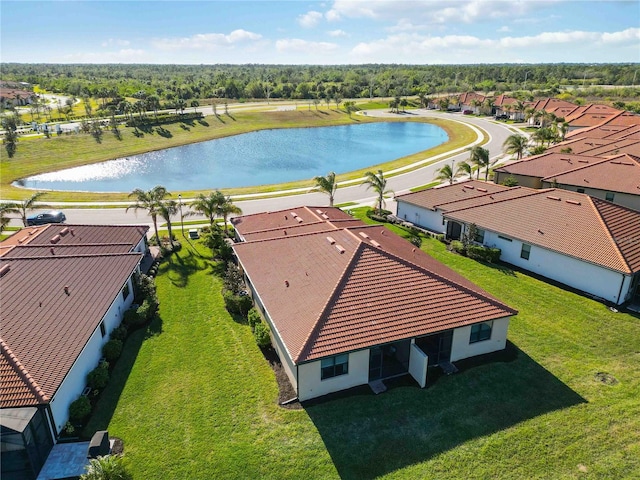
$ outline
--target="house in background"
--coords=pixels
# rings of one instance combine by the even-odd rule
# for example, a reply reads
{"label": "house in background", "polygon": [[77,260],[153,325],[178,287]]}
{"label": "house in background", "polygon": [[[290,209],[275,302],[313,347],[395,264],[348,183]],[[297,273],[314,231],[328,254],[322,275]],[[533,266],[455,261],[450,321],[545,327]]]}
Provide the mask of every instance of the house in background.
{"label": "house in background", "polygon": [[68,407],[84,391],[87,374],[96,367],[102,355],[101,350],[133,301],[133,275],[137,272],[145,251],[147,226],[99,226],[53,224],[42,227],[32,227],[21,230],[0,244],[0,289],[2,293],[2,307],[0,315],[0,422],[2,429],[2,479],[35,479],[68,419]]}
{"label": "house in background", "polygon": [[239,236],[248,240],[233,247],[256,305],[271,329],[272,341],[285,370],[301,401],[399,375],[410,374],[421,387],[426,386],[427,366],[440,365],[444,368],[454,368],[451,362],[505,348],[509,321],[515,311],[384,227],[367,225],[354,219],[349,220],[337,208],[301,208],[235,218],[234,225]]}
{"label": "house in background", "polygon": [[501,249],[501,260],[526,270],[564,284],[616,305],[628,302],[637,303],[640,299],[640,249],[637,242],[640,237],[640,212],[603,200],[567,190],[555,189],[537,190],[531,194],[480,205],[450,210],[443,215],[448,223],[457,223],[463,235],[472,223],[478,228],[475,240],[480,244]]}

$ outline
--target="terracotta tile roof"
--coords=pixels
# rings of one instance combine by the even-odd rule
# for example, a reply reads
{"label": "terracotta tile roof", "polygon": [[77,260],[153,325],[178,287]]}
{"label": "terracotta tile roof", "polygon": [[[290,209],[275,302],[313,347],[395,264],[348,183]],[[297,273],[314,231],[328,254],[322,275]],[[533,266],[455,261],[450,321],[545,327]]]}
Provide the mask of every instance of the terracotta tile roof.
{"label": "terracotta tile roof", "polygon": [[237,244],[233,247],[251,282],[268,312],[277,332],[295,363],[299,363],[405,338],[433,333],[464,325],[512,315],[516,312],[384,227],[376,226],[358,226],[334,231],[330,235],[325,232]]}
{"label": "terracotta tile roof", "polygon": [[41,389],[25,369],[6,344],[0,337],[0,382],[2,386],[0,390],[0,408],[32,406],[48,402],[50,398],[43,394]]}
{"label": "terracotta tile roof", "polygon": [[615,155],[625,153],[637,155],[640,150],[640,138],[634,138],[634,135],[630,134],[622,138],[599,138],[589,137],[573,138],[553,146],[544,153],[560,153],[564,149],[570,148],[572,154],[599,156]]}
{"label": "terracotta tile roof", "polygon": [[495,171],[511,174],[543,178],[561,173],[581,166],[599,162],[603,160],[602,158],[593,156],[552,152],[534,156],[528,157],[524,159],[495,169]]}
{"label": "terracotta tile roof", "polygon": [[54,245],[120,244],[125,243],[129,243],[132,248],[136,246],[149,230],[149,226],[135,225],[86,225],[64,224],[51,224],[38,228],[32,236],[26,243],[30,245],[52,245],[51,240],[57,237]]}
{"label": "terracotta tile roof", "polygon": [[520,186],[516,186],[500,191],[470,198],[451,202],[437,206],[443,212],[444,212],[482,205],[519,197],[537,193],[541,190]]}
{"label": "terracotta tile roof", "polygon": [[261,240],[289,235],[298,235],[307,233],[329,231],[356,225],[363,225],[362,221],[350,217],[349,219],[318,222],[312,223],[304,223],[285,228],[280,228],[264,230],[255,232],[251,232],[243,234],[244,241],[250,241]]}
{"label": "terracotta tile roof", "polygon": [[638,246],[628,239],[640,239],[640,212],[571,191],[558,189],[547,189],[535,194],[449,212],[444,215],[448,218],[465,223],[475,223],[479,228],[499,233],[607,268],[627,274],[640,271],[640,262],[636,255],[629,253]]}
{"label": "terracotta tile roof", "polygon": [[475,92],[468,92],[461,94],[458,99],[459,103],[462,104],[470,105],[473,100],[478,100],[476,101],[484,102],[486,98],[486,96],[479,94]]}
{"label": "terracotta tile roof", "polygon": [[564,108],[572,109],[576,107],[576,105],[570,102],[555,98],[544,98],[546,99],[541,99],[533,103],[531,106],[534,110],[539,111],[541,110],[550,111],[553,109]]}
{"label": "terracotta tile roof", "polygon": [[[37,258],[0,258],[0,290],[2,294],[2,303],[0,313],[0,337],[4,343],[2,352],[4,360],[2,385],[13,385],[13,395],[2,398],[1,408],[23,405],[29,395],[19,383],[26,374],[41,390],[43,397],[52,398],[92,333],[96,329],[110,306],[120,293],[124,284],[140,262],[142,255],[134,253],[82,256],[73,256]],[[10,369],[6,367],[9,349],[23,370]],[[69,294],[65,294],[65,286],[69,286]]]}
{"label": "terracotta tile roof", "polygon": [[439,208],[446,204],[469,198],[473,198],[510,189],[509,187],[487,182],[482,182],[475,180],[470,180],[463,182],[436,188],[429,189],[417,192],[413,192],[395,196],[396,200],[432,210]]}
{"label": "terracotta tile roof", "polygon": [[240,235],[270,230],[285,229],[317,223],[324,223],[335,220],[353,220],[351,216],[339,209],[334,207],[310,207],[307,206],[283,210],[272,212],[265,212],[237,217],[232,218],[231,222]]}
{"label": "terracotta tile roof", "polygon": [[508,96],[504,94],[500,94],[494,101],[494,106],[500,107],[501,106],[514,104],[518,102],[518,99],[511,97]]}
{"label": "terracotta tile roof", "polygon": [[618,156],[596,162],[583,165],[571,170],[544,178],[543,181],[550,182],[555,181],[559,184],[568,185],[585,188],[591,188],[615,192],[622,192],[634,195],[640,195],[640,158],[628,155],[618,155]]}
{"label": "terracotta tile roof", "polygon": [[[575,130],[567,133],[565,138],[596,138],[600,139],[605,138],[625,138],[629,135],[634,135],[640,133],[640,122],[636,123],[638,124],[626,126],[606,125],[602,126],[600,125],[592,127]],[[633,138],[638,138],[634,136]]]}
{"label": "terracotta tile roof", "polygon": [[41,257],[64,256],[91,255],[96,255],[108,253],[127,253],[131,251],[131,245],[127,243],[122,244],[62,245],[17,245],[7,251],[3,256],[4,259],[13,258],[26,258]]}

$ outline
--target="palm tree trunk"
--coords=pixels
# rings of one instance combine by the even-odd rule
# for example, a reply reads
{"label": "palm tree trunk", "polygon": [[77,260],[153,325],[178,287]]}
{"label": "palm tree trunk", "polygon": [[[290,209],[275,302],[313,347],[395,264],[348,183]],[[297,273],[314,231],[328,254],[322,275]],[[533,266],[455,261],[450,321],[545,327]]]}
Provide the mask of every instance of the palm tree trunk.
{"label": "palm tree trunk", "polygon": [[156,214],[152,214],[152,220],[154,225],[154,229],[156,237],[156,241],[158,246],[161,246],[161,244],[158,231],[157,220],[157,216]]}

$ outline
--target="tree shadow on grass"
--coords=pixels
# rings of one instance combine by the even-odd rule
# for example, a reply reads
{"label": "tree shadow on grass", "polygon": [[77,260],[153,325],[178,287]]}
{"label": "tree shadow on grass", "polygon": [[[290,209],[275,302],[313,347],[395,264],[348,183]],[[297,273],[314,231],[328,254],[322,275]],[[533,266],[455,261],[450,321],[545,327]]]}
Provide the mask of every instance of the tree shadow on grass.
{"label": "tree shadow on grass", "polygon": [[158,273],[167,274],[169,279],[173,285],[179,288],[183,288],[187,286],[189,281],[189,277],[199,271],[207,268],[207,265],[203,265],[198,259],[192,250],[183,248],[183,249],[169,256],[163,260],[158,269]]}
{"label": "tree shadow on grass", "polygon": [[420,389],[416,383],[405,378],[389,383],[390,389],[377,397],[365,386],[331,399],[312,403],[307,402],[303,405],[318,430],[342,479],[372,479],[417,463],[423,462],[473,439],[489,435],[545,413],[585,403],[584,399],[514,345],[510,343],[504,359],[488,356],[483,363],[480,359],[458,362],[462,370],[456,375],[442,376],[425,389]]}
{"label": "tree shadow on grass", "polygon": [[126,340],[121,355],[110,374],[110,378],[106,388],[100,395],[90,418],[82,432],[82,437],[87,440],[98,430],[107,430],[110,423],[123,390],[144,340],[162,334],[163,319],[157,314],[148,326],[133,331]]}

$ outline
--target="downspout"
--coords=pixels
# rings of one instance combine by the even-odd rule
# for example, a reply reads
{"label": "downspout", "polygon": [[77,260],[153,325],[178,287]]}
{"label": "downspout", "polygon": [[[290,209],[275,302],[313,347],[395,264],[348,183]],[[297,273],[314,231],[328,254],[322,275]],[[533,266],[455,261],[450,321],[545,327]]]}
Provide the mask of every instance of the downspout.
{"label": "downspout", "polygon": [[619,291],[617,302],[617,303],[615,304],[620,305],[620,299],[622,292],[623,287],[625,279],[625,275],[623,273],[622,275],[622,280],[621,285]]}

